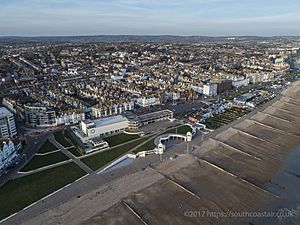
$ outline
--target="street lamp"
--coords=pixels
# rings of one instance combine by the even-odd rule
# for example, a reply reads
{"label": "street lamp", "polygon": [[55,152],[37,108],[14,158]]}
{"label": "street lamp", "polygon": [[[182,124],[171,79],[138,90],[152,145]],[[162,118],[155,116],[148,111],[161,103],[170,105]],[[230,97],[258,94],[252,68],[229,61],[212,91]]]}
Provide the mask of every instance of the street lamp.
{"label": "street lamp", "polygon": [[201,134],[201,141],[205,140],[204,139],[204,135],[203,131],[200,130]]}
{"label": "street lamp", "polygon": [[157,154],[161,155],[160,156],[160,161],[164,161],[163,160],[162,156],[165,150],[165,145],[161,143],[159,143],[157,149]]}
{"label": "street lamp", "polygon": [[189,152],[189,142],[191,142],[192,138],[192,133],[191,132],[187,132],[186,137],[187,147],[187,151],[186,149],[188,155]]}

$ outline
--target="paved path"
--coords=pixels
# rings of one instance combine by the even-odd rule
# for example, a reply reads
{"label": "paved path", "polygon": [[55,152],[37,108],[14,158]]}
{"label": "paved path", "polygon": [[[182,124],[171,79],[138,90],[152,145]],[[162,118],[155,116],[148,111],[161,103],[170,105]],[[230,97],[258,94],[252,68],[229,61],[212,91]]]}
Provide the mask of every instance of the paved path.
{"label": "paved path", "polygon": [[75,163],[82,169],[89,174],[94,173],[94,171],[87,166],[76,157],[72,154],[63,146],[58,142],[56,140],[54,137],[53,133],[49,138],[49,141],[53,144],[58,148],[66,155]]}
{"label": "paved path", "polygon": [[49,170],[49,169],[64,165],[65,164],[72,162],[72,159],[67,159],[69,160],[62,161],[57,163],[42,167],[32,170],[31,170],[27,172],[20,172],[20,171],[16,174],[15,178],[18,178],[34,174],[35,173],[37,173],[45,170]]}

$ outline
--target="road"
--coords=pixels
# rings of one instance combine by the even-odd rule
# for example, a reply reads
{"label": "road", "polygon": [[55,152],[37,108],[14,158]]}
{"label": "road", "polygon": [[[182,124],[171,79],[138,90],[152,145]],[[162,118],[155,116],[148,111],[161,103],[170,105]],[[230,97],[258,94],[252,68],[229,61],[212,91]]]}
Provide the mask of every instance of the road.
{"label": "road", "polygon": [[48,131],[47,133],[43,133],[40,135],[36,137],[31,137],[33,136],[27,135],[25,136],[26,142],[27,143],[24,149],[23,150],[23,155],[19,164],[15,167],[9,170],[7,174],[1,176],[0,179],[0,187],[10,180],[12,180],[18,177],[17,173],[34,155],[42,145],[45,141],[49,135]]}

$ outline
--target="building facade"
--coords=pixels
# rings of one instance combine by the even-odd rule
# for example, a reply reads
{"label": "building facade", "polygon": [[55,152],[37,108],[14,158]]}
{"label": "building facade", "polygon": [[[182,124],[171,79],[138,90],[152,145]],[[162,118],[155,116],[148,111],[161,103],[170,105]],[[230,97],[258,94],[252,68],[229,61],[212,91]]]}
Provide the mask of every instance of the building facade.
{"label": "building facade", "polygon": [[58,115],[56,113],[56,125],[66,125],[78,123],[85,120],[85,113],[80,111],[76,112],[72,111],[68,112],[64,112]]}
{"label": "building facade", "polygon": [[26,124],[31,126],[34,127],[48,127],[62,125],[66,124],[67,125],[71,124],[78,123],[83,120],[85,120],[85,113],[80,110],[72,111],[65,111],[61,113],[57,113],[54,109],[52,109],[42,106],[31,106],[25,105],[24,108],[24,119]]}
{"label": "building facade", "polygon": [[216,96],[217,95],[218,85],[213,83],[209,84],[205,84],[203,87],[203,95],[210,97]]}
{"label": "building facade", "polygon": [[25,123],[31,126],[36,127],[45,127],[56,126],[56,113],[55,111],[42,106],[33,106],[25,105],[24,108],[24,115]]}
{"label": "building facade", "polygon": [[217,89],[217,93],[219,94],[229,90],[232,89],[232,81],[230,80],[223,80],[217,83],[218,86]]}
{"label": "building facade", "polygon": [[126,103],[116,104],[115,104],[111,106],[97,105],[93,107],[92,108],[92,116],[95,118],[99,118],[108,116],[117,115],[124,113],[126,111],[130,111],[134,110],[135,107],[134,102],[124,102]]}
{"label": "building facade", "polygon": [[247,77],[246,79],[242,77],[240,78],[235,77],[232,81],[232,86],[236,88],[239,88],[243,86],[248,86],[249,84],[249,80]]}
{"label": "building facade", "polygon": [[151,113],[140,115],[136,116],[132,118],[129,118],[128,127],[129,129],[134,130],[139,128],[148,124],[154,123],[165,120],[169,120],[173,119],[173,112],[170,110],[161,110],[163,111],[159,111]]}
{"label": "building facade", "polygon": [[113,116],[99,119],[95,120],[91,120],[81,121],[80,126],[80,128],[83,134],[89,139],[93,138],[106,136],[123,131],[128,128],[128,120],[126,117],[119,115],[115,115],[117,116]]}
{"label": "building facade", "polygon": [[0,137],[7,138],[12,138],[16,136],[17,136],[17,132],[14,115],[9,110],[4,107],[1,107],[0,110]]}
{"label": "building facade", "polygon": [[142,107],[149,107],[153,105],[157,105],[161,104],[160,99],[155,97],[141,97],[143,98],[138,98],[137,101],[137,105],[138,105]]}
{"label": "building facade", "polygon": [[17,148],[13,142],[11,141],[7,142],[3,142],[1,146],[0,144],[0,171],[4,169],[6,167],[10,165],[17,156]]}

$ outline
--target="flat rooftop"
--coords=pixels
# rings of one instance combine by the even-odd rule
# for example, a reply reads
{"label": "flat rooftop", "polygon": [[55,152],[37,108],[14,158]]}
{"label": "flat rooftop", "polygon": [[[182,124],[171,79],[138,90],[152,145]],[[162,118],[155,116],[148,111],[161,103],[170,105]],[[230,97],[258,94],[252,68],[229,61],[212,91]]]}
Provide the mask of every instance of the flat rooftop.
{"label": "flat rooftop", "polygon": [[83,122],[86,124],[93,124],[93,127],[99,127],[108,125],[127,121],[129,120],[125,117],[120,115],[116,115],[116,116],[107,117],[94,120],[87,120]]}
{"label": "flat rooftop", "polygon": [[169,110],[161,110],[163,111],[158,111],[154,112],[141,115],[135,116],[137,117],[134,119],[139,120],[141,121],[150,119],[162,116],[167,116],[171,114],[173,114],[173,112]]}

